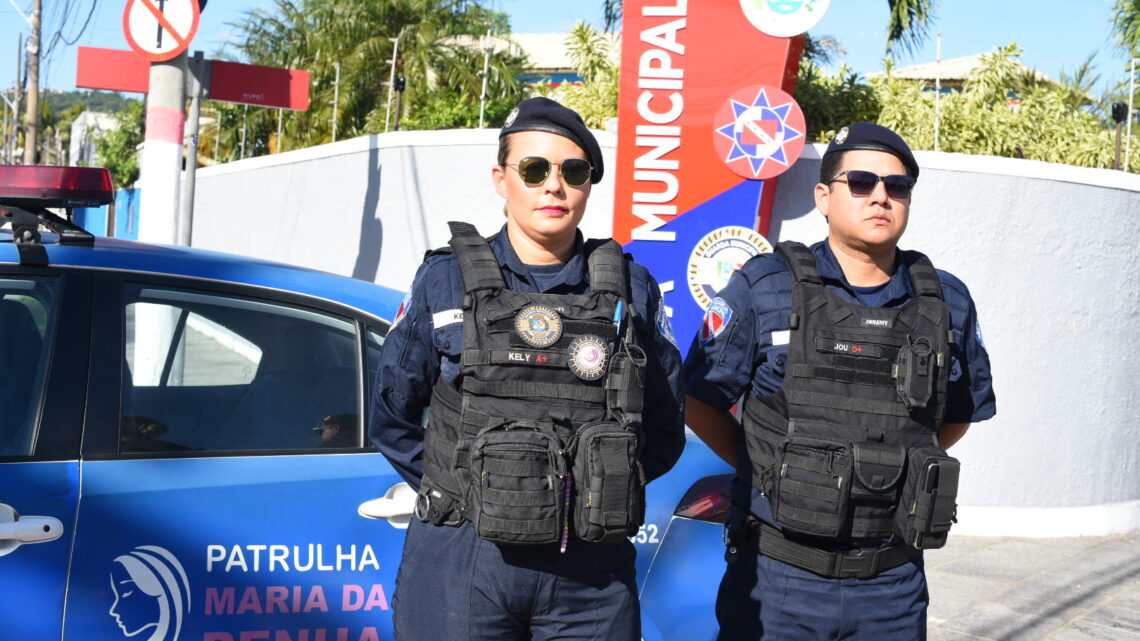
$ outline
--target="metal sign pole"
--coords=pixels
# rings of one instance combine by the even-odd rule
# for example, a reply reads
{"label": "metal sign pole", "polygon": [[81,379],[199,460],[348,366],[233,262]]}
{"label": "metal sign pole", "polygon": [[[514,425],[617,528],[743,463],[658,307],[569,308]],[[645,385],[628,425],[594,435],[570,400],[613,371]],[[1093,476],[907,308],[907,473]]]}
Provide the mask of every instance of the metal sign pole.
{"label": "metal sign pole", "polygon": [[186,150],[186,166],[180,213],[176,224],[177,232],[177,244],[184,246],[191,247],[194,202],[198,156],[198,143],[200,120],[200,110],[203,93],[208,84],[209,61],[205,60],[201,51],[195,51],[193,56],[189,61],[189,69],[187,90],[191,97],[186,136],[189,143]]}

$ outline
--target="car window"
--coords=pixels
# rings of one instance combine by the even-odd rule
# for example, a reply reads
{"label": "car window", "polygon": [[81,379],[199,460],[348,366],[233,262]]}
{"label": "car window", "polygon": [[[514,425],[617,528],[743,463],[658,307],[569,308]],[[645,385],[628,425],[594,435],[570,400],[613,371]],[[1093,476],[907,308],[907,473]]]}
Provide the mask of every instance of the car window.
{"label": "car window", "polygon": [[58,308],[58,281],[54,278],[1,276],[0,281],[0,382],[0,440],[0,456],[22,456],[31,454],[34,446],[38,411],[46,377],[51,334],[49,330],[54,324],[54,317]]}
{"label": "car window", "polygon": [[[284,450],[359,446],[359,373],[356,325],[346,318],[307,308],[230,295],[129,284],[124,291],[124,326],[120,450],[124,452],[266,450]],[[336,429],[330,428],[328,418],[336,417]]]}

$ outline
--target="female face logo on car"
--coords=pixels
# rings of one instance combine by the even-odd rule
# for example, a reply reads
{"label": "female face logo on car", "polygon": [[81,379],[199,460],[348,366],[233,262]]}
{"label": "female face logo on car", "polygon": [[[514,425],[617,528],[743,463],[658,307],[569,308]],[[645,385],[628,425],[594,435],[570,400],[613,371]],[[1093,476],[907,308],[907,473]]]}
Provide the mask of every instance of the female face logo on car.
{"label": "female face logo on car", "polygon": [[182,566],[175,556],[165,549],[155,546],[139,546],[130,552],[116,558],[110,574],[111,589],[116,597],[108,612],[114,619],[126,637],[135,637],[149,631],[146,641],[178,641],[183,621],[190,608],[188,578]]}

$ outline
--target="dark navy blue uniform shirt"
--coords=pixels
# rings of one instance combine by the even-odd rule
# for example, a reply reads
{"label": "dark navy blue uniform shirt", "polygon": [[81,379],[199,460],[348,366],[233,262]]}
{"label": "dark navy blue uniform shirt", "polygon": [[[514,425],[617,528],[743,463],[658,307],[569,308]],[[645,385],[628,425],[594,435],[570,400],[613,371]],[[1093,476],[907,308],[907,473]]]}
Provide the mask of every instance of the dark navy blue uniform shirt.
{"label": "dark navy blue uniform shirt", "polygon": [[[695,337],[682,369],[687,395],[720,409],[728,409],[746,394],[769,395],[781,389],[787,365],[793,278],[784,261],[777,253],[755,256],[735,272],[710,309],[719,310],[718,321]],[[950,372],[944,423],[974,423],[994,416],[996,409],[988,355],[982,342],[975,306],[965,285],[952,274],[936,270],[950,314],[954,341],[950,353]],[[898,307],[915,296],[907,267],[900,263],[891,279],[878,292],[861,292],[849,284],[826,239],[810,247],[825,285],[849,302],[876,307]],[[748,492],[749,470],[739,470],[734,502],[743,507],[750,504],[755,515],[770,521],[769,506],[758,491]]]}
{"label": "dark navy blue uniform shirt", "polygon": [[[398,473],[418,491],[422,472],[425,413],[430,402],[433,383],[441,373],[446,380],[453,383],[459,371],[459,361],[463,346],[462,303],[465,292],[457,261],[451,253],[430,256],[417,271],[410,293],[388,334],[381,356],[369,430],[370,439],[392,463]],[[640,459],[649,480],[666,473],[679,457],[684,446],[683,398],[680,379],[680,357],[663,307],[658,285],[643,266],[629,262],[631,297],[637,313],[634,328],[647,354],[646,407],[643,418],[643,452]],[[489,240],[508,288],[527,293],[582,294],[589,291],[589,276],[582,238],[579,232],[574,255],[556,272],[546,266],[529,267],[523,264],[509,243],[504,229]]]}

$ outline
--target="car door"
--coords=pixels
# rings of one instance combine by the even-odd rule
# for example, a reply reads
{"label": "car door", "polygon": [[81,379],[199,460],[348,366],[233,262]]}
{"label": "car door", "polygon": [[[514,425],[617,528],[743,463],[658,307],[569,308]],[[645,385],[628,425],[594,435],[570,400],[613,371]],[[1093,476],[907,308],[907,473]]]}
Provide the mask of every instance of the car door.
{"label": "car door", "polygon": [[[391,522],[359,517],[358,506],[398,485],[399,479],[382,455],[365,446],[367,372],[375,369],[385,327],[355,311],[279,293],[208,284],[106,277],[96,282],[98,348],[92,352],[102,374],[92,377],[84,436],[82,488],[64,631],[64,640],[140,638],[150,641],[280,639],[388,639],[391,634],[391,596],[405,532]],[[329,420],[339,422],[340,439],[327,438]]]}
{"label": "car door", "polygon": [[79,491],[78,453],[83,411],[83,391],[87,368],[90,290],[87,277],[75,273],[66,279],[52,269],[0,267],[0,481],[0,595],[0,616],[6,637],[25,639],[59,639],[62,622],[67,574]]}

